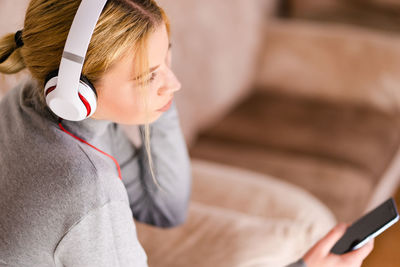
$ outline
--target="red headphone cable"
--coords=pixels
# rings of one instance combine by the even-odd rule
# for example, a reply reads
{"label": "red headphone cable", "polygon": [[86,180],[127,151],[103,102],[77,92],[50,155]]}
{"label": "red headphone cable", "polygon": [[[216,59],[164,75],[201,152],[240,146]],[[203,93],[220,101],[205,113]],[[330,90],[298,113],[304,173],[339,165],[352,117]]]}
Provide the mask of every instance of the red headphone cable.
{"label": "red headphone cable", "polygon": [[74,135],[66,130],[62,125],[62,119],[59,119],[59,125],[60,129],[69,135],[83,143],[91,147],[101,153],[107,156],[113,160],[117,167],[118,172],[120,180],[122,180],[122,177],[120,167],[116,159],[110,155],[105,152],[104,152],[92,145],[86,141]]}

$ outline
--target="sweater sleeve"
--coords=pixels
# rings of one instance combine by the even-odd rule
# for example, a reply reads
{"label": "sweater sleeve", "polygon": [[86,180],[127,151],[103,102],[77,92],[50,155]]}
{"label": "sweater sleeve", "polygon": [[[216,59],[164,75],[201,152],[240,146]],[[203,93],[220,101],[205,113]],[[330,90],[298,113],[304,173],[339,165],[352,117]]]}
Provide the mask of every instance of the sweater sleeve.
{"label": "sweater sleeve", "polygon": [[296,262],[286,266],[287,267],[307,267],[307,266],[303,260],[304,259],[301,259]]}
{"label": "sweater sleeve", "polygon": [[135,225],[128,204],[121,201],[112,201],[90,212],[70,229],[62,238],[55,249],[54,256],[55,263],[57,267],[70,267],[74,266],[99,267],[107,267],[111,266],[120,267],[132,267],[134,266],[147,267],[147,257],[137,238]]}
{"label": "sweater sleeve", "polygon": [[178,114],[174,101],[169,110],[163,114],[159,119],[150,125],[150,146],[154,175],[161,188],[155,183],[151,174],[147,153],[144,143],[144,126],[140,124],[139,129],[143,144],[137,153],[139,169],[139,177],[133,181],[126,180],[125,186],[127,190],[130,202],[130,205],[134,218],[141,222],[161,227],[171,227],[179,225],[185,221],[191,192],[191,173],[190,162],[185,141],[180,127]]}

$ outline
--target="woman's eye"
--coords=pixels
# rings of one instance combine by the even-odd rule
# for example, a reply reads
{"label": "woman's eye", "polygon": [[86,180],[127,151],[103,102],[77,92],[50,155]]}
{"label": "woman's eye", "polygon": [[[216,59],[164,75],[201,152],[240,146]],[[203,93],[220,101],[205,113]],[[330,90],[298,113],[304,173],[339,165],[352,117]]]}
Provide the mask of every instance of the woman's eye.
{"label": "woman's eye", "polygon": [[149,82],[151,82],[155,79],[156,75],[157,74],[153,72],[151,75],[150,80],[149,78]]}

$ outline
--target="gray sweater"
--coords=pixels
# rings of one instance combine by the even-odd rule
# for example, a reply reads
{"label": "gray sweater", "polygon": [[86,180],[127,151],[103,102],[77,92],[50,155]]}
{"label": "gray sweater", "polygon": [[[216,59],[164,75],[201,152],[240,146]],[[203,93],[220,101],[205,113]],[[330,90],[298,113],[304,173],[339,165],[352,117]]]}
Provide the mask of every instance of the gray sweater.
{"label": "gray sweater", "polygon": [[[116,158],[121,167],[122,182],[119,177],[116,166],[111,159],[63,132],[58,125],[58,118],[46,108],[41,107],[38,100],[32,93],[36,84],[31,80],[8,92],[0,104],[0,266],[19,267],[79,266],[114,267],[147,267],[147,257],[137,238],[133,217],[139,221],[161,227],[171,227],[183,223],[186,219],[191,187],[191,177],[189,157],[180,128],[175,105],[150,126],[151,144],[155,175],[160,184],[165,191],[160,190],[154,183],[149,170],[145,150],[134,146],[122,131],[120,126],[113,122],[89,119],[79,122],[62,121],[65,129]],[[301,262],[292,266],[303,266]],[[138,128],[143,132],[143,125]]]}

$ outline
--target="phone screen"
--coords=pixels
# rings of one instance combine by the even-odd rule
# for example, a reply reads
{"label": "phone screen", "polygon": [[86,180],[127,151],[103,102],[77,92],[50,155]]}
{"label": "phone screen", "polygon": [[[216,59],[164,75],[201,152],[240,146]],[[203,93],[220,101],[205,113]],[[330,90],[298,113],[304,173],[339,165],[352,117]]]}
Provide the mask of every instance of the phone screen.
{"label": "phone screen", "polygon": [[343,236],[335,245],[331,250],[332,253],[338,254],[342,254],[358,248],[367,242],[369,238],[373,238],[385,230],[396,222],[399,218],[395,203],[392,197],[382,204],[362,217],[350,226],[347,230]]}

